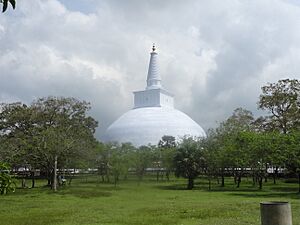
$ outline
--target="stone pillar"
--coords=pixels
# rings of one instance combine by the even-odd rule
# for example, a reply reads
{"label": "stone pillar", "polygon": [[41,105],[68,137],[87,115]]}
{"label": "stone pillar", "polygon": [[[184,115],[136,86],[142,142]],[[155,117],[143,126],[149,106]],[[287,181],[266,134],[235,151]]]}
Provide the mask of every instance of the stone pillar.
{"label": "stone pillar", "polygon": [[292,225],[292,221],[291,208],[290,204],[287,202],[262,202],[261,204],[260,202],[261,218],[261,225]]}

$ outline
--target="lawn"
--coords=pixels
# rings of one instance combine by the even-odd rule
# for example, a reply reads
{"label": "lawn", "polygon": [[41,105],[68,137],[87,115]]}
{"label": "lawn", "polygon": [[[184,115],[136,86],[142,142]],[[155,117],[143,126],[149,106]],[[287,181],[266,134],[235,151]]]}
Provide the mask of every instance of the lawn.
{"label": "lawn", "polygon": [[291,202],[294,225],[300,224],[300,196],[297,192],[297,184],[280,182],[274,186],[267,182],[261,192],[252,187],[250,182],[243,181],[242,186],[238,189],[233,186],[232,179],[228,179],[225,188],[221,188],[215,183],[211,192],[207,190],[207,182],[203,179],[197,180],[195,190],[184,190],[186,180],[174,179],[169,182],[164,181],[156,182],[154,178],[146,177],[141,183],[134,180],[122,181],[116,187],[112,184],[105,184],[100,182],[94,177],[78,178],[73,181],[71,186],[64,186],[56,194],[41,185],[46,183],[38,182],[39,187],[32,189],[19,189],[14,193],[4,196],[0,196],[0,225],[92,225],[96,224],[111,225],[175,225],[233,225],[260,224],[259,202],[263,201],[278,200]]}

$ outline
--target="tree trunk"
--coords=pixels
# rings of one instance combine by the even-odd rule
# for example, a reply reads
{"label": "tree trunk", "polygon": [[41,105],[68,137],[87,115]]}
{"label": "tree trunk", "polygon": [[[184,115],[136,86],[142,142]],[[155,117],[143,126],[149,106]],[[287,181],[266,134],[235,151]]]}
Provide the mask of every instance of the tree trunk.
{"label": "tree trunk", "polygon": [[222,174],[221,179],[221,187],[224,187],[225,185],[225,181],[224,174]]}
{"label": "tree trunk", "polygon": [[237,188],[241,187],[240,186],[241,180],[241,174],[239,174],[237,178]]}
{"label": "tree trunk", "polygon": [[169,180],[169,173],[170,173],[168,169],[166,172],[166,177],[168,182]]}
{"label": "tree trunk", "polygon": [[55,156],[54,166],[53,177],[53,189],[56,193],[57,189],[57,156]]}
{"label": "tree trunk", "polygon": [[114,187],[118,186],[117,185],[118,178],[115,174],[114,179]]}
{"label": "tree trunk", "polygon": [[69,179],[68,185],[71,185],[73,177],[74,176],[70,176]]}
{"label": "tree trunk", "polygon": [[258,179],[259,184],[259,188],[261,191],[262,187],[262,183],[263,177],[261,176],[259,176],[259,181]]}
{"label": "tree trunk", "polygon": [[26,187],[26,181],[25,177],[22,177],[22,180],[21,187],[24,188]]}
{"label": "tree trunk", "polygon": [[189,190],[193,189],[194,185],[194,179],[190,177],[188,179],[188,184],[187,189]]}
{"label": "tree trunk", "polygon": [[31,176],[32,184],[31,188],[35,188],[35,175],[34,171],[31,171]]}
{"label": "tree trunk", "polygon": [[110,177],[108,172],[106,175],[107,184],[108,183],[110,183]]}

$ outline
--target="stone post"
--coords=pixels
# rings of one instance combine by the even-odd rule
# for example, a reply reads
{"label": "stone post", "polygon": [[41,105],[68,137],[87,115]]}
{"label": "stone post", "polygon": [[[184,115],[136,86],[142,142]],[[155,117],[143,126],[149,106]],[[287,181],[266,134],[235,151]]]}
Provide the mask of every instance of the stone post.
{"label": "stone post", "polygon": [[292,221],[291,208],[290,204],[287,202],[262,202],[261,204],[260,202],[261,218],[261,225],[292,225]]}

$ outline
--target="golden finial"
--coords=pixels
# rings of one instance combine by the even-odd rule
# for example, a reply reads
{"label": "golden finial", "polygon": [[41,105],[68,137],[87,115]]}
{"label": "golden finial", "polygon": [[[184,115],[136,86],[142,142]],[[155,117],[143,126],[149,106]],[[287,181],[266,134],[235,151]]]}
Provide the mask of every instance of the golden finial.
{"label": "golden finial", "polygon": [[152,50],[154,53],[156,49],[155,44],[154,42],[153,44]]}

